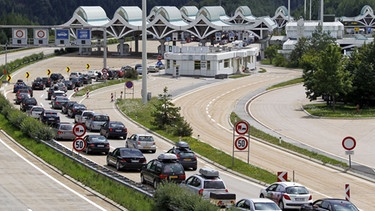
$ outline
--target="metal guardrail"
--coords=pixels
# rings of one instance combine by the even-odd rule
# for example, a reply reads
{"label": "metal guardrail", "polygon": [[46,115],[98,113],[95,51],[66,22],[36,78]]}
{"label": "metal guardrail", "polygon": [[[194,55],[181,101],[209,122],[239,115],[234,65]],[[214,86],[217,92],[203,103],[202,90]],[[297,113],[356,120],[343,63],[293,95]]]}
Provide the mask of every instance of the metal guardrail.
{"label": "metal guardrail", "polygon": [[155,191],[152,187],[138,183],[137,183],[126,177],[121,175],[116,172],[102,166],[84,157],[78,153],[72,151],[54,140],[50,140],[52,141],[42,141],[42,143],[44,143],[48,146],[60,153],[81,164],[100,174],[120,183],[121,184],[133,189],[149,197],[153,198],[154,196]]}

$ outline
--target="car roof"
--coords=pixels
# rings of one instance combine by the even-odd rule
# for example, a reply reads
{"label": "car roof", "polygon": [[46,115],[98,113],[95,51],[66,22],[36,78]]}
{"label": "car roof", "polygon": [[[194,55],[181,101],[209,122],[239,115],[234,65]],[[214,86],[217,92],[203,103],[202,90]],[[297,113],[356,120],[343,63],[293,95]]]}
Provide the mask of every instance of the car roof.
{"label": "car roof", "polygon": [[276,182],[272,184],[279,184],[286,187],[297,186],[303,186],[304,188],[304,185],[294,182]]}
{"label": "car roof", "polygon": [[[260,202],[275,202],[271,200],[272,199],[264,198],[244,198],[247,200],[255,202],[255,203]],[[241,198],[239,201],[242,200]]]}

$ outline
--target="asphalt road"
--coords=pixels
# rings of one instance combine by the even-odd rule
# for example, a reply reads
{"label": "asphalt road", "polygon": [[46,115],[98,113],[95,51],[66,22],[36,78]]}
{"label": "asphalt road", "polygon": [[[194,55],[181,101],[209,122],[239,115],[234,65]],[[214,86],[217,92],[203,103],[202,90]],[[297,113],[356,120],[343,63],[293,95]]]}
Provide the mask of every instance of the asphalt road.
{"label": "asphalt road", "polygon": [[[232,126],[227,119],[229,115],[248,95],[260,92],[264,87],[300,76],[301,72],[297,70],[285,70],[281,68],[267,68],[267,73],[255,73],[248,77],[237,79],[212,80],[216,83],[208,83],[203,86],[195,85],[194,81],[211,81],[203,79],[196,79],[192,82],[184,78],[174,79],[161,82],[158,77],[150,76],[149,90],[155,95],[165,86],[171,87],[170,91],[175,93],[188,91],[183,95],[175,94],[175,105],[181,106],[183,115],[193,127],[195,136],[208,143],[230,154],[232,153]],[[305,185],[312,191],[314,199],[325,197],[337,197],[344,198],[344,185],[350,183],[352,191],[352,201],[363,210],[371,210],[375,196],[372,192],[375,183],[362,179],[357,175],[348,174],[344,169],[333,169],[321,164],[309,161],[299,155],[295,155],[264,144],[259,140],[252,139],[250,145],[250,163],[259,166],[272,172],[283,171],[288,171],[289,179],[293,179]],[[109,103],[111,92],[118,93],[123,90],[123,86],[119,86],[99,90],[90,94],[90,98],[85,101],[99,111],[106,112],[115,112],[110,114],[122,118],[120,114],[115,109],[114,105]],[[90,62],[90,64],[101,63],[98,59],[79,58],[71,57],[66,60],[51,60],[39,63],[37,67],[30,67],[27,71],[45,70],[53,65],[54,69],[64,72],[66,65],[76,66],[82,70],[86,63]],[[255,186],[247,188],[243,186],[244,182],[236,177],[225,179],[228,185],[235,184],[234,193],[243,192],[238,196],[257,197]],[[140,127],[127,120],[126,125],[133,131],[143,131]],[[171,147],[158,139],[158,150]],[[136,82],[135,97],[140,96],[140,81]],[[246,160],[246,153],[236,153],[235,156]],[[192,88],[180,88],[184,83],[188,83]],[[24,72],[14,73],[19,77],[24,77]],[[118,141],[117,145],[123,145],[123,141]],[[133,177],[138,177],[139,173],[135,173]],[[115,141],[110,144],[116,146]],[[127,62],[121,59],[121,63]]]}

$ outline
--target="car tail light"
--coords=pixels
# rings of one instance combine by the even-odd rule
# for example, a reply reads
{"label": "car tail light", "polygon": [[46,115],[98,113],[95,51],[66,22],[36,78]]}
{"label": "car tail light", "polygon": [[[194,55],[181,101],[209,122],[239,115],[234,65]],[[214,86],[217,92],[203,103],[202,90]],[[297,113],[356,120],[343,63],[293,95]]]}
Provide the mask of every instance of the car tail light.
{"label": "car tail light", "polygon": [[114,130],[111,128],[109,128],[109,132],[112,132]]}
{"label": "car tail light", "polygon": [[140,161],[142,163],[146,163],[148,161],[144,158],[141,158]]}
{"label": "car tail light", "polygon": [[159,176],[160,179],[166,179],[168,176],[169,175],[161,174]]}
{"label": "car tail light", "polygon": [[126,159],[121,159],[121,162],[125,162],[126,163],[127,162]]}
{"label": "car tail light", "polygon": [[225,189],[225,192],[228,192],[228,189]]}
{"label": "car tail light", "polygon": [[127,132],[127,128],[123,128],[125,129],[122,131]]}
{"label": "car tail light", "polygon": [[92,143],[87,146],[94,147],[95,147],[95,144]]}
{"label": "car tail light", "polygon": [[226,205],[222,202],[224,201],[219,200],[217,203],[217,206],[220,207],[224,206]]}
{"label": "car tail light", "polygon": [[312,195],[310,195],[308,200],[312,200]]}
{"label": "car tail light", "polygon": [[292,199],[288,196],[290,195],[285,194],[283,195],[284,199],[289,200],[290,200]]}
{"label": "car tail light", "polygon": [[107,144],[106,143],[105,148],[110,148],[110,146],[111,145]]}
{"label": "car tail light", "polygon": [[155,145],[155,142],[153,142],[152,145]]}
{"label": "car tail light", "polygon": [[178,154],[176,154],[177,159],[180,159],[180,155]]}
{"label": "car tail light", "polygon": [[141,146],[141,142],[140,141],[137,142],[139,146],[140,144]]}
{"label": "car tail light", "polygon": [[59,135],[64,133],[62,131],[58,131],[57,134],[59,134]]}
{"label": "car tail light", "polygon": [[203,195],[203,193],[204,189],[200,189],[198,192],[199,195]]}
{"label": "car tail light", "polygon": [[179,175],[179,179],[184,180],[186,179],[186,175],[184,173],[183,175]]}

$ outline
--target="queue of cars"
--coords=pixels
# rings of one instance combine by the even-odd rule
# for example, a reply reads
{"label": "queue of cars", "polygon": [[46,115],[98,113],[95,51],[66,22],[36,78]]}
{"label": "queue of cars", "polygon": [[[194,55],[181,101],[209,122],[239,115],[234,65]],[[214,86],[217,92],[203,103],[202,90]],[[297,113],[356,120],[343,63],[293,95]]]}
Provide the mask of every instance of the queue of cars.
{"label": "queue of cars", "polygon": [[[224,183],[220,178],[218,172],[210,169],[201,169],[199,173],[186,178],[185,170],[191,169],[196,171],[197,167],[197,159],[195,154],[190,148],[186,142],[178,142],[175,147],[160,155],[157,158],[147,162],[142,152],[156,152],[156,145],[152,136],[148,134],[134,134],[127,138],[128,132],[125,126],[120,122],[111,122],[109,116],[102,114],[97,114],[93,111],[87,112],[87,108],[82,104],[68,100],[63,96],[55,96],[51,103],[53,109],[60,109],[57,105],[60,99],[64,98],[64,102],[61,103],[61,113],[65,111],[68,116],[74,118],[74,122],[84,124],[88,127],[90,131],[98,131],[100,135],[88,135],[84,137],[87,146],[83,151],[88,154],[95,153],[105,153],[106,157],[107,166],[113,166],[119,171],[123,170],[140,171],[141,182],[144,184],[150,184],[156,189],[163,181],[170,181],[178,183],[183,187],[209,200],[220,207],[235,207],[241,210],[283,210],[287,209],[308,210],[358,210],[352,203],[339,199],[320,199],[314,202],[312,200],[312,196],[305,186],[292,182],[275,183],[266,188],[261,190],[260,198],[251,198],[241,199],[236,203],[235,195],[228,192]],[[56,140],[74,140],[76,136],[72,133],[73,123],[61,122],[58,116],[58,112],[54,110],[46,110],[42,107],[34,105],[24,110],[30,115],[39,119],[46,124],[50,124],[56,131]],[[125,147],[117,148],[111,152],[108,137],[113,137],[126,139]],[[28,92],[29,97],[24,99],[32,98]],[[94,122],[98,125],[93,126]]]}

